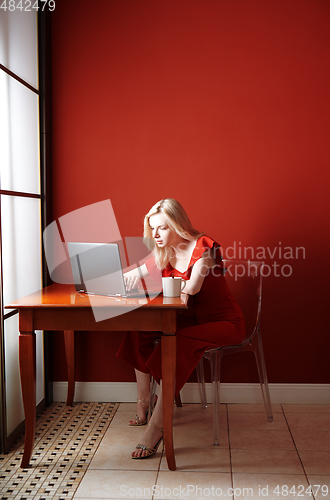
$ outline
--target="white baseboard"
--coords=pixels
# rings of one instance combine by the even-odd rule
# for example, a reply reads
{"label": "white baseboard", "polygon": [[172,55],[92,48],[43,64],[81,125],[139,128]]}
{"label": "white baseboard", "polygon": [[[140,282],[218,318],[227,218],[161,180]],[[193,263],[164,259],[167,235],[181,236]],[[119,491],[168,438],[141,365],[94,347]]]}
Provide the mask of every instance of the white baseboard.
{"label": "white baseboard", "polygon": [[[74,401],[95,402],[135,402],[137,398],[136,389],[136,383],[132,382],[76,382],[75,387],[75,394]],[[269,384],[271,400],[273,404],[330,404],[330,384]],[[254,384],[222,383],[220,398],[222,403],[262,403],[262,397],[260,385],[256,383]],[[198,383],[187,383],[181,391],[181,398],[183,403],[200,403]],[[67,393],[67,382],[54,382],[53,387],[53,395],[54,401],[66,401]],[[206,390],[207,400],[210,404],[212,400],[211,384],[206,382]]]}

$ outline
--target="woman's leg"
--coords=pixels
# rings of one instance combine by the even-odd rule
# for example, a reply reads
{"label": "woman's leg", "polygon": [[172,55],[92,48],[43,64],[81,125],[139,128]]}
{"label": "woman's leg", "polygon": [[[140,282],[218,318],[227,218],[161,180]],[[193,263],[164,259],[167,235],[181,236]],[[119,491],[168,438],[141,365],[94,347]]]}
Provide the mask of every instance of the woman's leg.
{"label": "woman's leg", "polygon": [[[154,448],[164,433],[157,428],[163,429],[163,409],[162,388],[160,384],[159,393],[156,406],[155,407],[151,418],[149,422],[150,425],[147,425],[143,436],[140,441],[140,444],[145,446],[149,448]],[[144,450],[140,449],[136,449],[131,455],[134,457],[143,456],[149,454]],[[152,426],[158,427],[156,428]]]}
{"label": "woman's leg", "polygon": [[138,425],[139,419],[143,422],[147,421],[146,420],[146,414],[149,406],[150,390],[150,374],[142,372],[136,369],[135,368],[135,372],[137,383],[137,412],[136,414],[138,418],[129,421],[130,426]]}

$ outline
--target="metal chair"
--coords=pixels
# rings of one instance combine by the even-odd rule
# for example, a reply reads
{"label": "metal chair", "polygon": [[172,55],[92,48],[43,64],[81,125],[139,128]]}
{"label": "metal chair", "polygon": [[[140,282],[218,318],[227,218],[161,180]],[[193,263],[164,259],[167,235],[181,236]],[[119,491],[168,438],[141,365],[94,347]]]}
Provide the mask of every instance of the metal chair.
{"label": "metal chair", "polygon": [[202,358],[196,368],[202,406],[203,408],[207,408],[205,385],[203,357],[209,360],[211,367],[212,394],[213,400],[213,419],[214,445],[219,446],[219,427],[220,382],[221,356],[243,351],[253,351],[255,355],[259,378],[268,421],[272,422],[273,418],[263,349],[260,328],[261,309],[262,297],[262,284],[264,263],[260,261],[249,261],[223,260],[227,270],[225,275],[227,283],[241,308],[244,315],[246,326],[246,335],[243,341],[238,345],[231,345],[205,351]]}

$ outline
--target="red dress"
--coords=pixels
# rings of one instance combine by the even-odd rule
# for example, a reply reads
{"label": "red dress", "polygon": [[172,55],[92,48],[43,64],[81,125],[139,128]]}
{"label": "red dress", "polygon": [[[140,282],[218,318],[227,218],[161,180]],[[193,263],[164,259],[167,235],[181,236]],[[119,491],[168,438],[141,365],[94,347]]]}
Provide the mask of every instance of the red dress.
{"label": "red dress", "polygon": [[[223,273],[223,267],[220,246],[213,240],[205,235],[197,240],[187,271],[182,273],[175,269],[169,264],[162,272],[163,277],[174,275],[189,281],[194,263],[206,252],[210,252],[217,265],[209,271],[204,280],[201,290],[196,294],[189,297],[188,306],[188,314],[179,314],[177,321],[178,328],[176,332],[177,346],[176,386],[175,393],[179,393],[201,358],[205,350],[222,346],[238,344],[243,340],[245,333],[245,327],[243,315],[235,299],[228,288]],[[125,360],[138,370],[145,373],[151,373],[158,383],[161,377],[161,366],[160,343],[155,349],[153,341],[161,335],[156,332],[127,332],[116,356]],[[150,275],[155,277],[159,275],[153,257],[147,261],[146,265]]]}

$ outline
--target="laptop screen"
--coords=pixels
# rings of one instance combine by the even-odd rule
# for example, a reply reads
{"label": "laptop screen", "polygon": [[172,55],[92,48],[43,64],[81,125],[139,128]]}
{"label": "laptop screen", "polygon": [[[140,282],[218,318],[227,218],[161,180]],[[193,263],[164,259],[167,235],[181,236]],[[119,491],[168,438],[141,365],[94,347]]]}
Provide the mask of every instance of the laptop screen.
{"label": "laptop screen", "polygon": [[69,242],[68,247],[74,283],[77,291],[93,294],[114,296],[118,295],[123,296],[126,292],[118,244],[111,243],[93,243]]}

